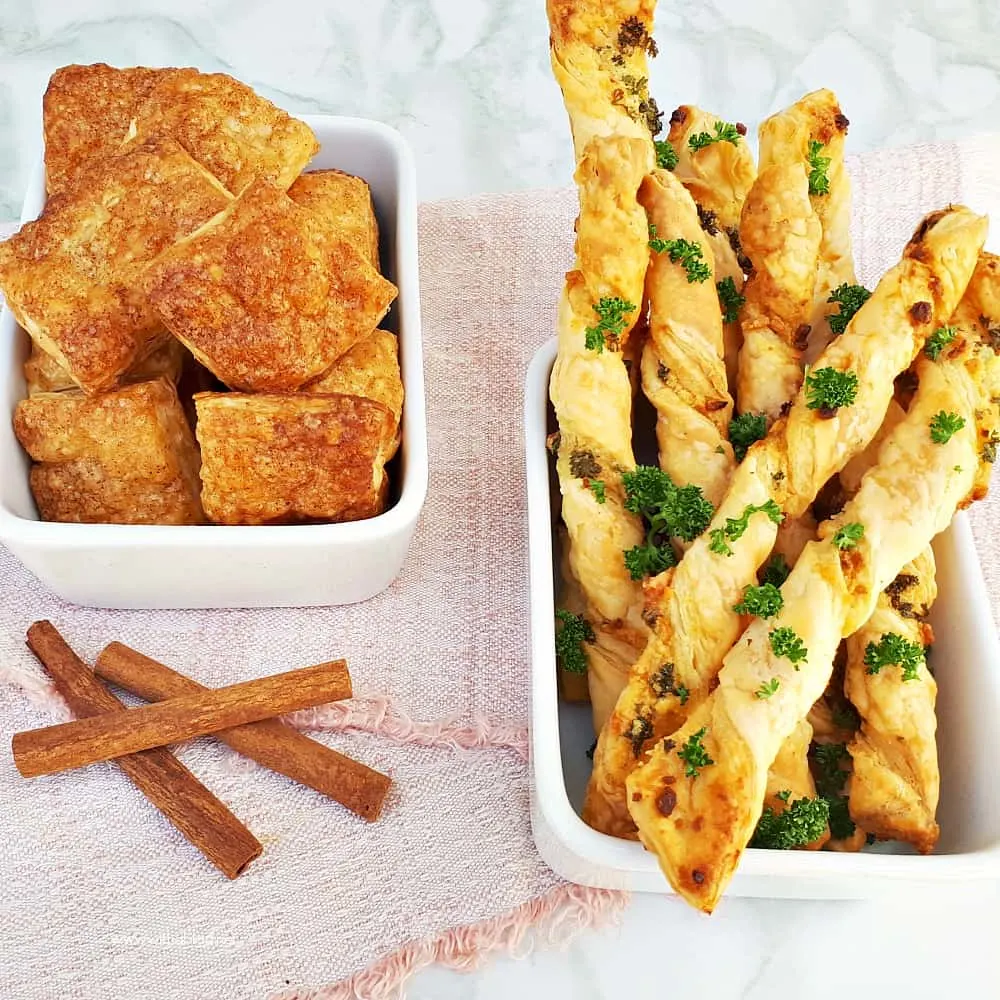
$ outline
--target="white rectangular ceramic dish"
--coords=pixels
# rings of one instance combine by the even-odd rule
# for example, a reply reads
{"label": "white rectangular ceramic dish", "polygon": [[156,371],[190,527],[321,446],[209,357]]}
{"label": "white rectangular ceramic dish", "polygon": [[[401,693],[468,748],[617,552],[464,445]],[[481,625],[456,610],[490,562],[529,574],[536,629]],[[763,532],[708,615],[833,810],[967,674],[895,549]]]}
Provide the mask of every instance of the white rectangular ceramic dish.
{"label": "white rectangular ceramic dish", "polygon": [[[819,898],[861,898],[940,882],[1000,877],[1000,790],[995,765],[1000,756],[1000,650],[969,525],[961,514],[950,529],[935,541],[940,593],[931,617],[935,635],[933,661],[939,686],[938,737],[941,769],[940,842],[936,854],[922,858],[889,843],[858,853],[747,850],[728,893],[738,896]],[[556,354],[555,340],[537,352],[527,375],[525,413],[532,623],[532,819],[534,835],[542,856],[558,873],[575,882],[601,887],[659,892],[670,892],[653,856],[636,843],[618,840],[589,829],[578,815],[591,766],[586,754],[593,740],[589,706],[568,705],[558,699],[554,646],[554,527],[559,517],[559,490],[546,448],[546,435],[556,428],[547,393],[549,377]]]}
{"label": "white rectangular ceramic dish", "polygon": [[[370,184],[379,224],[383,273],[399,287],[399,295],[384,324],[399,335],[405,396],[402,447],[394,468],[396,500],[385,513],[365,521],[329,525],[249,526],[155,526],[62,524],[39,521],[28,484],[28,461],[12,432],[10,415],[25,392],[22,367],[30,342],[6,308],[0,317],[0,540],[57,595],[82,605],[122,608],[313,606],[351,603],[367,599],[387,587],[400,571],[426,495],[428,471],[418,278],[415,169],[409,147],[394,129],[374,121],[330,116],[304,116],[322,146],[308,168],[336,168],[364,178]],[[36,218],[44,205],[44,168],[39,164],[31,180],[22,211],[21,223]]]}

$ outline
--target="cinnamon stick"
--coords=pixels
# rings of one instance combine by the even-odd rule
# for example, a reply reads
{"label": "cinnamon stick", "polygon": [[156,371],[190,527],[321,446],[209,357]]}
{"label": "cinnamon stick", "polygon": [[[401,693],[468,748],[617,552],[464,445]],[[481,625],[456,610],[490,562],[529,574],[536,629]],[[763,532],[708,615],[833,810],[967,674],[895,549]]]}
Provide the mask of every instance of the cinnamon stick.
{"label": "cinnamon stick", "polygon": [[351,696],[351,685],[345,661],[339,660],[215,689],[204,690],[154,704],[15,734],[12,743],[15,763],[22,776],[31,777],[67,770],[179,741]]}
{"label": "cinnamon stick", "polygon": [[[156,748],[117,759],[116,763],[148,800],[196,847],[229,878],[236,878],[262,852],[262,846],[248,829],[167,749]],[[41,620],[29,627],[26,642],[52,679],[57,689],[78,718],[100,717],[104,714],[127,714],[127,707],[109,691],[77,656],[50,622]]]}
{"label": "cinnamon stick", "polygon": [[[372,821],[378,818],[391,781],[388,777],[325,746],[276,719],[268,719],[217,732],[215,736],[236,751],[268,768],[335,800],[366,820]],[[121,643],[111,642],[96,658],[94,670],[97,675],[149,701],[157,701],[207,690],[204,686],[175,670]]]}

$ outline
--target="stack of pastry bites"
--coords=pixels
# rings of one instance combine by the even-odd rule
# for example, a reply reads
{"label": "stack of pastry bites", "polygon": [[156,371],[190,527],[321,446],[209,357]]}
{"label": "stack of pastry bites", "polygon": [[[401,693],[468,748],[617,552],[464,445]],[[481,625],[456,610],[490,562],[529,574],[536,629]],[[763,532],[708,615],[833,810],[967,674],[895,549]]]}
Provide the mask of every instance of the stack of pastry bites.
{"label": "stack of pastry bites", "polygon": [[44,99],[47,203],[41,217],[0,246],[0,287],[33,346],[24,370],[29,391],[14,415],[15,432],[34,462],[30,485],[45,520],[120,523],[252,524],[354,520],[384,510],[388,489],[387,463],[398,447],[403,395],[396,337],[378,327],[398,292],[379,272],[378,228],[367,183],[333,169],[301,173],[319,147],[311,130],[231,77],[188,69],[117,69],[101,64],[65,67],[54,74]]}

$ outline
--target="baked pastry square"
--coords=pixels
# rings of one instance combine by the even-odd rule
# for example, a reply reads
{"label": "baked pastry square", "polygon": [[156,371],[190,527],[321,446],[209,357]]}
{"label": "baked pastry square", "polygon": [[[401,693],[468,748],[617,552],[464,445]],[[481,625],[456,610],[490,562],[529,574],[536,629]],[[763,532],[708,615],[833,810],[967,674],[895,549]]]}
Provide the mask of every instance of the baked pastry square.
{"label": "baked pastry square", "polygon": [[35,463],[30,471],[30,485],[43,521],[131,524],[195,524],[204,521],[199,498],[198,455],[196,444],[172,383],[162,378],[135,384],[91,398],[77,390],[39,394],[20,402],[15,410],[14,429],[19,441]]}
{"label": "baked pastry square", "polygon": [[137,107],[160,78],[171,71],[141,67],[122,69],[100,63],[89,65],[68,65],[57,70],[51,77],[43,99],[44,154],[47,192],[51,195],[72,186],[82,171],[93,160],[101,160],[116,154],[128,134],[131,121]]}
{"label": "baked pastry square", "polygon": [[330,234],[350,241],[374,268],[379,269],[379,239],[378,226],[369,186],[363,179],[337,170],[330,169],[304,172],[289,189],[288,195],[298,204],[316,215]]}
{"label": "baked pastry square", "polygon": [[385,465],[394,437],[394,417],[386,407],[370,399],[348,395],[205,393],[196,395],[197,434],[202,451],[202,501],[208,518],[216,523],[249,525],[354,520],[371,517],[383,511],[388,485]]}
{"label": "baked pastry square", "polygon": [[385,406],[393,414],[395,444],[392,449],[393,455],[398,445],[399,432],[404,396],[398,353],[398,341],[395,335],[383,329],[376,329],[370,336],[361,341],[339,359],[323,377],[307,386],[304,391],[314,394],[342,393],[371,399]]}
{"label": "baked pastry square", "polygon": [[227,206],[231,198],[214,177],[201,167],[173,139],[152,140],[127,153],[96,162],[83,173],[72,189],[50,198],[40,218],[24,227],[0,247],[0,286],[14,315],[35,342],[67,370],[76,384],[91,393],[110,389],[164,330],[139,286],[141,273],[152,259]]}
{"label": "baked pastry square", "polygon": [[326,372],[339,357],[374,330],[398,293],[394,285],[377,273],[350,242],[326,234],[320,220],[266,180],[255,181],[221,216],[161,256],[145,273],[144,288],[162,322],[228,387],[246,391],[292,391]]}
{"label": "baked pastry square", "polygon": [[[177,340],[169,336],[162,344],[156,347],[145,357],[135,363],[122,377],[122,381],[128,383],[151,380],[163,376],[177,386],[187,352]],[[77,388],[67,370],[32,342],[30,356],[24,364],[24,374],[28,396],[46,392],[59,392]]]}
{"label": "baked pastry square", "polygon": [[169,136],[175,139],[197,160],[216,176],[229,191],[238,194],[256,177],[267,177],[283,190],[288,188],[320,147],[309,125],[295,119],[239,81],[225,74],[205,74],[190,68],[175,70],[159,79],[136,108],[129,143],[139,143],[153,136]]}

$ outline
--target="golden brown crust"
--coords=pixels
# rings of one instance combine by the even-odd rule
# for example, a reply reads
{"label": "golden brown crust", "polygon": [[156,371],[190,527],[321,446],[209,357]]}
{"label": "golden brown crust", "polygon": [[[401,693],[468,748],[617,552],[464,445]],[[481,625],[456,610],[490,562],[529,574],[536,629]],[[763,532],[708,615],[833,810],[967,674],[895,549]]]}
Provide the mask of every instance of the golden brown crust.
{"label": "golden brown crust", "polygon": [[220,524],[262,524],[355,520],[375,516],[383,510],[388,487],[384,465],[394,438],[394,419],[388,408],[372,400],[350,395],[204,393],[196,395],[197,434],[202,450],[202,499],[209,519]]}
{"label": "golden brown crust", "polygon": [[721,230],[727,232],[738,227],[743,205],[756,177],[753,154],[744,138],[736,142],[720,141],[692,150],[689,144],[691,137],[704,132],[712,136],[718,123],[727,124],[725,120],[694,105],[681,105],[671,115],[668,139],[677,154],[678,162],[674,172],[704,211],[710,212]]}
{"label": "golden brown crust", "polygon": [[257,180],[222,215],[160,257],[146,272],[143,285],[159,317],[205,366],[230,387],[250,391],[291,391],[322,374],[343,354],[375,329],[397,294],[395,286],[380,276],[348,241],[329,237],[319,221],[269,181]]}
{"label": "golden brown crust", "polygon": [[[121,378],[125,384],[165,377],[176,386],[179,380],[187,353],[182,345],[170,336],[166,341],[132,366]],[[69,374],[57,361],[40,349],[36,343],[32,342],[30,356],[23,366],[28,396],[46,392],[57,392],[77,388]]]}
{"label": "golden brown crust", "polygon": [[0,247],[0,285],[17,320],[37,343],[62,366],[87,393],[110,389],[163,329],[139,286],[140,274],[149,261],[229,204],[229,197],[217,182],[173,140],[157,139],[121,155],[93,163],[81,175],[73,190],[51,197],[38,221],[29,223]]}
{"label": "golden brown crust", "polygon": [[80,173],[90,161],[104,159],[115,154],[128,133],[131,120],[136,108],[160,78],[171,71],[140,67],[120,69],[99,63],[90,65],[68,65],[57,70],[51,77],[43,99],[43,119],[45,146],[46,191],[51,195],[72,186]]}
{"label": "golden brown crust", "polygon": [[231,192],[238,194],[256,177],[267,178],[286,191],[320,147],[310,128],[257,94],[249,87],[225,74],[203,74],[194,69],[179,69],[165,75],[150,89],[134,112],[134,129],[128,141],[131,146],[153,136],[172,136]]}
{"label": "golden brown crust", "polygon": [[379,271],[379,231],[369,186],[363,179],[333,169],[304,172],[288,190],[289,197],[299,205],[318,216],[331,234],[344,239],[353,244],[372,267]]}
{"label": "golden brown crust", "polygon": [[197,447],[172,383],[163,378],[139,383],[91,398],[77,390],[39,394],[17,404],[13,424],[18,440],[36,463],[31,470],[31,485],[42,519],[54,521],[133,524],[196,524],[203,520],[199,498]]}
{"label": "golden brown crust", "polygon": [[404,391],[399,362],[397,337],[388,331],[377,329],[340,358],[324,376],[303,390],[313,394],[336,393],[364,397],[381,403],[392,413],[394,420],[394,436],[396,443],[387,459],[392,457],[398,445],[400,424],[404,399]]}

